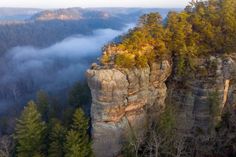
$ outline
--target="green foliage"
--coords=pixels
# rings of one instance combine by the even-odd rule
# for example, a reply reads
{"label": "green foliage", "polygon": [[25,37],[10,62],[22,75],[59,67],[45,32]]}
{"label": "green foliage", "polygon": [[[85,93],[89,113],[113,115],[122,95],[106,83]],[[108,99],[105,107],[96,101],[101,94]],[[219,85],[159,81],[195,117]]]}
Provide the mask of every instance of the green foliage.
{"label": "green foliage", "polygon": [[183,55],[180,55],[178,59],[179,59],[177,63],[177,75],[180,76],[184,75],[186,69],[184,68],[186,68],[185,63],[185,59]]}
{"label": "green foliage", "polygon": [[125,157],[132,157],[147,156],[145,155],[152,156],[168,156],[168,152],[170,152],[174,154],[176,150],[174,143],[178,139],[177,135],[175,131],[176,123],[176,112],[172,106],[167,106],[163,112],[162,112],[157,121],[152,124],[153,125],[148,124],[146,129],[143,135],[140,136],[140,131],[139,133],[137,128],[134,129],[130,124],[129,127],[129,131],[128,140],[124,143],[122,153]]}
{"label": "green foliage", "polygon": [[236,10],[236,1],[234,0],[224,0],[223,2],[222,0],[220,5],[222,8],[221,12],[222,24],[223,34],[222,45],[224,49],[223,51],[228,52],[228,53],[235,52],[236,46]]}
{"label": "green foliage", "polygon": [[110,62],[110,56],[106,54],[104,54],[103,56],[102,54],[101,60],[100,60],[103,65],[104,65]]}
{"label": "green foliage", "polygon": [[[155,61],[156,61],[157,55],[155,52],[156,51],[152,51],[145,53],[143,56],[147,59],[147,63],[151,64],[152,63]],[[138,64],[137,62],[136,64]]]}
{"label": "green foliage", "polygon": [[173,130],[176,125],[176,121],[175,119],[176,115],[175,115],[176,113],[173,107],[169,106],[167,106],[163,113],[160,115],[160,119],[157,126],[158,127],[157,130],[159,133],[167,135],[171,135]]}
{"label": "green foliage", "polygon": [[135,60],[134,55],[127,53],[123,53],[121,54],[117,54],[115,59],[115,63],[118,67],[129,68],[133,67],[135,64]]}
{"label": "green foliage", "polygon": [[148,60],[146,56],[145,55],[141,55],[139,54],[135,56],[135,62],[137,67],[139,67],[143,68],[147,66]]}
{"label": "green foliage", "polygon": [[[193,66],[193,62],[190,62],[192,57],[196,55],[198,48],[198,47],[195,42],[195,38],[198,36],[193,32],[192,27],[192,26],[188,21],[189,16],[190,15],[185,12],[179,13],[171,12],[173,13],[169,13],[168,18],[167,28],[171,34],[171,42],[168,43],[168,46],[171,52],[175,54],[177,57],[177,75],[179,76],[183,76],[188,68],[193,69],[194,65]],[[190,66],[187,65],[192,65]]]}
{"label": "green foliage", "polygon": [[49,117],[49,102],[48,95],[43,91],[41,90],[37,92],[37,108],[40,113],[42,117],[45,121],[48,121]]}
{"label": "green foliage", "polygon": [[[164,29],[161,23],[162,19],[159,13],[149,13],[151,14],[146,14],[141,17],[139,21],[139,25],[135,29],[130,31],[127,35],[123,37],[122,43],[118,44],[117,47],[120,50],[124,52],[125,53],[118,53],[115,57],[115,64],[120,67],[130,68],[135,66],[137,67],[141,67],[141,68],[145,67],[150,63],[154,62],[158,56],[166,55],[169,51],[168,51],[166,43],[169,39],[167,35],[168,32]],[[108,56],[104,56],[105,58]]]}
{"label": "green foliage", "polygon": [[142,27],[144,26],[149,27],[154,27],[158,24],[161,24],[162,22],[162,18],[160,14],[158,13],[148,13],[150,14],[145,14],[140,17],[139,22],[139,26]]}
{"label": "green foliage", "polygon": [[[124,36],[121,43],[115,45],[111,45],[112,47],[112,53],[104,53],[101,59],[101,64],[108,64],[114,62],[117,67],[124,68],[131,68],[136,67],[143,68],[156,61],[162,59],[167,56],[172,55],[176,57],[177,75],[184,76],[195,69],[194,58],[200,56],[207,56],[211,54],[218,55],[226,53],[236,53],[236,0],[209,0],[207,1],[193,1],[181,13],[173,12],[169,13],[165,25],[163,25],[161,16],[157,13],[144,14],[140,19],[138,26]],[[81,109],[77,109],[73,116],[73,122],[68,130],[64,127],[70,124],[70,119],[75,107],[88,104],[91,98],[89,90],[86,84],[77,83],[70,92],[69,97],[70,106],[66,108],[61,112],[59,107],[50,101],[47,94],[41,90],[37,94],[37,105],[32,101],[28,103],[17,122],[15,130],[16,150],[17,157],[41,157],[45,156],[54,157],[88,157],[93,156],[91,146],[91,142],[88,134],[89,122]],[[149,133],[151,140],[156,139],[160,140],[160,145],[159,154],[163,155],[166,151],[176,147],[172,144],[175,134],[174,129],[176,124],[175,119],[175,112],[173,108],[167,107],[160,117],[156,124]],[[125,150],[127,157],[136,156],[140,153],[139,151],[142,146],[143,142],[138,139],[132,130],[133,133]],[[208,100],[211,113],[214,119],[219,116],[219,108],[220,104],[219,93],[217,91],[209,93]],[[210,71],[199,68],[199,72],[207,76]],[[228,118],[222,117],[222,124],[230,123]],[[216,69],[216,62],[210,63],[210,69]],[[63,121],[64,126],[57,120],[51,119],[56,116]],[[49,123],[48,130],[42,119]],[[8,122],[2,118],[0,123],[6,124]],[[222,126],[216,128],[221,131]],[[49,146],[47,155],[46,146]],[[198,131],[203,132],[199,127]],[[118,51],[114,54],[113,51]]]}
{"label": "green foliage", "polygon": [[[213,53],[218,53],[219,54],[236,52],[236,0],[209,0],[207,1],[193,1],[181,12],[169,12],[165,25],[163,25],[161,16],[157,13],[144,14],[140,19],[138,26],[125,35],[121,43],[117,45],[118,49],[124,52],[126,54],[118,54],[115,58],[115,64],[121,67],[129,68],[134,66],[143,67],[166,55],[174,54],[178,58],[177,69],[179,75],[184,75],[183,71],[188,72],[195,69],[195,64],[192,58],[202,55],[206,56]],[[130,54],[134,55],[135,60],[128,58]],[[104,56],[104,58],[109,58],[108,56]]]}
{"label": "green foliage", "polygon": [[86,82],[77,82],[77,84],[76,82],[70,91],[69,94],[69,101],[70,105],[77,107],[80,105],[83,105],[79,107],[84,107],[90,103],[91,99],[91,97],[90,90]]}
{"label": "green foliage", "polygon": [[74,114],[73,117],[73,122],[71,126],[71,129],[67,132],[66,139],[66,143],[64,144],[65,156],[66,157],[88,157],[92,156],[91,142],[90,141],[88,134],[89,122],[88,120],[81,109],[77,109]]}
{"label": "green foliage", "polygon": [[50,154],[47,156],[52,157],[62,157],[64,156],[63,145],[65,141],[65,138],[66,130],[61,124],[58,120],[52,120],[52,122],[51,122],[53,125],[51,130],[50,131],[49,137],[50,143],[48,153]]}
{"label": "green foliage", "polygon": [[52,119],[55,118],[59,118],[62,111],[61,112],[61,107],[59,101],[55,98],[49,96],[45,91],[41,90],[37,92],[36,96],[36,100],[37,108],[41,115],[43,120],[47,123]]}
{"label": "green foliage", "polygon": [[192,33],[191,24],[188,23],[187,19],[189,16],[188,14],[184,12],[179,13],[171,12],[173,13],[169,13],[168,17],[167,28],[171,33],[171,42],[169,43],[168,44],[170,48],[171,51],[178,54],[184,54],[188,53],[188,47],[187,42],[189,42],[187,37]]}
{"label": "green foliage", "polygon": [[32,101],[30,101],[26,107],[24,109],[20,117],[17,121],[15,132],[15,138],[17,143],[16,147],[17,151],[17,156],[20,157],[31,157],[42,156],[42,151],[43,143],[46,127],[44,122],[42,122],[40,113],[37,110],[36,104]]}

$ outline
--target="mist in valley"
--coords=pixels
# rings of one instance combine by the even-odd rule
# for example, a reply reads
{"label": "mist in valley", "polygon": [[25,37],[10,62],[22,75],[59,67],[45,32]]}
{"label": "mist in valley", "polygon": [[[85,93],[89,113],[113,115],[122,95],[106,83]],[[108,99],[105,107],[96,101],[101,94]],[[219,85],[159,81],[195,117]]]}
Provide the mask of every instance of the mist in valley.
{"label": "mist in valley", "polygon": [[93,31],[93,35],[75,35],[67,38],[47,48],[39,49],[30,46],[16,47],[8,51],[5,55],[0,58],[1,61],[0,70],[1,75],[0,80],[0,113],[3,112],[12,105],[22,105],[34,98],[37,91],[42,90],[47,92],[52,95],[59,96],[63,94],[66,97],[67,92],[75,82],[85,80],[85,72],[92,62],[96,62],[98,57],[101,53],[101,49],[107,42],[111,41],[116,37],[126,32],[135,25],[134,24],[130,24],[121,30],[105,29],[98,29]]}

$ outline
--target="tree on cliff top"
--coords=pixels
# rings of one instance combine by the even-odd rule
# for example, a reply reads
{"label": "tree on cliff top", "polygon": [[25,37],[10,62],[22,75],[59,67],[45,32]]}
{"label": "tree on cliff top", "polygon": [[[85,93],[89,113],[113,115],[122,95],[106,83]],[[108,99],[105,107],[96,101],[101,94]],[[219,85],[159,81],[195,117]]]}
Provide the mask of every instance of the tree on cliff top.
{"label": "tree on cliff top", "polygon": [[[134,60],[135,64],[131,63],[131,67],[138,67],[154,61],[161,58],[166,55],[172,54],[180,58],[178,65],[179,73],[183,73],[180,71],[186,71],[186,68],[194,70],[193,58],[202,55],[231,53],[236,51],[236,0],[210,0],[206,1],[192,1],[183,12],[173,12],[169,13],[166,24],[164,24],[160,15],[156,13],[145,14],[140,18],[138,26],[125,35],[120,43],[117,44],[118,49],[122,51],[123,53],[118,52],[115,58],[115,63],[118,67],[131,68],[125,65],[130,65],[129,61],[133,62],[133,60],[124,60],[125,63],[120,62],[119,58],[129,58],[123,56],[135,55],[133,56],[139,60]],[[139,56],[145,59],[140,61]],[[104,56],[108,58],[110,56]],[[118,59],[116,63],[116,58]]]}
{"label": "tree on cliff top", "polygon": [[[152,62],[156,60],[156,58],[168,53],[167,45],[166,44],[169,39],[167,33],[162,24],[162,19],[159,13],[149,13],[151,14],[146,14],[144,15],[140,18],[138,26],[132,30],[126,35],[123,38],[121,43],[117,45],[119,51],[120,50],[126,53],[117,53],[116,57],[115,58],[115,64],[119,67],[123,67],[128,68],[136,66],[137,67],[141,67],[141,68],[145,67],[149,64],[148,63]],[[106,57],[108,56],[103,56]]]}

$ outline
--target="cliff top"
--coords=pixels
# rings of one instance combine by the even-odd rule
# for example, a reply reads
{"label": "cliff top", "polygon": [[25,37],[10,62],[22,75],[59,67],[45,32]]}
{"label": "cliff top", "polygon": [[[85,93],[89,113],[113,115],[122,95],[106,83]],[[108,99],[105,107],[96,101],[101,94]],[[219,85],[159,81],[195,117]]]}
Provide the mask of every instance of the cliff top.
{"label": "cliff top", "polygon": [[122,68],[145,67],[149,64],[164,57],[173,56],[173,55],[178,57],[178,62],[177,66],[179,74],[183,73],[187,66],[194,70],[195,66],[193,60],[199,56],[203,56],[229,54],[236,52],[236,1],[232,0],[228,0],[226,1],[221,1],[193,2],[181,12],[169,12],[167,19],[164,23],[159,13],[152,13],[143,15],[139,20],[138,26],[128,32],[128,34],[124,35],[120,43],[113,43],[109,44],[104,48],[104,52],[100,60],[101,64],[105,66],[113,66]]}

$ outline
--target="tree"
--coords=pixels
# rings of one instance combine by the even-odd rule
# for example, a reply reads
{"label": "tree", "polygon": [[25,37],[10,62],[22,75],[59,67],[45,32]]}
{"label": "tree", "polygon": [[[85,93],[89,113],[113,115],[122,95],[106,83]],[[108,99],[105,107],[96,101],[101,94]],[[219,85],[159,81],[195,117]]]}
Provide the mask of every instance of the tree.
{"label": "tree", "polygon": [[4,135],[6,136],[0,137],[0,157],[10,157],[12,153],[13,148],[14,146],[12,138],[9,136],[8,136]]}
{"label": "tree", "polygon": [[16,127],[15,130],[16,148],[17,154],[18,157],[29,157],[42,156],[42,152],[44,136],[46,128],[46,127],[45,123],[41,120],[41,116],[39,112],[37,111],[37,107],[35,103],[31,100],[24,109],[20,117],[17,121]]}
{"label": "tree", "polygon": [[115,59],[115,63],[118,67],[127,68],[132,68],[135,64],[135,55],[133,55],[129,53],[120,53],[122,54],[117,54]]}
{"label": "tree", "polygon": [[222,32],[223,39],[222,43],[223,51],[228,53],[235,52],[236,50],[236,1],[234,0],[223,0],[220,5],[222,9],[221,10],[221,16],[222,26],[223,34]]}
{"label": "tree", "polygon": [[[122,53],[117,53],[115,56],[115,64],[119,67],[128,68],[137,67],[141,67],[141,68],[145,67],[154,62],[157,58],[158,57],[162,57],[169,53],[169,51],[167,47],[167,42],[170,40],[168,31],[165,30],[162,24],[162,19],[160,14],[158,13],[149,13],[151,14],[146,14],[141,17],[140,18],[138,26],[132,30],[130,30],[128,34],[123,37],[121,43],[117,45],[119,51],[120,50],[124,52]],[[106,57],[108,56],[103,56]]]}
{"label": "tree", "polygon": [[50,120],[49,119],[49,104],[48,95],[43,91],[41,90],[37,92],[37,106],[38,110],[42,116],[42,118],[46,121]]}
{"label": "tree", "polygon": [[88,134],[89,122],[84,113],[81,109],[77,109],[74,114],[73,117],[73,122],[71,126],[71,128],[67,133],[66,138],[66,142],[64,146],[65,152],[65,157],[88,157],[92,156],[91,142],[90,141]]}
{"label": "tree", "polygon": [[158,121],[153,123],[148,130],[148,135],[147,142],[145,148],[145,150],[149,156],[161,157],[164,156],[175,157],[179,157],[184,154],[184,144],[185,140],[183,136],[177,133],[175,129],[176,127],[176,113],[175,109],[171,106],[167,106],[163,112],[161,113]]}
{"label": "tree", "polygon": [[50,144],[49,145],[49,149],[48,151],[49,155],[47,156],[52,157],[62,157],[64,156],[63,145],[65,141],[65,138],[66,130],[61,124],[58,120],[52,120],[52,122],[51,122],[53,125],[49,135]]}
{"label": "tree", "polygon": [[139,26],[142,27],[144,26],[149,27],[155,27],[156,25],[160,25],[162,22],[162,16],[158,13],[150,13],[148,14],[144,14],[144,15],[140,17],[139,22]]}
{"label": "tree", "polygon": [[[83,108],[84,109],[89,107],[85,106],[89,104],[91,100],[91,96],[89,86],[88,88],[87,82],[76,82],[72,88],[69,93],[69,101],[70,105],[75,106],[73,107],[78,107],[78,106]],[[81,106],[78,105],[82,104],[81,105]]]}
{"label": "tree", "polygon": [[170,34],[171,38],[170,42],[168,42],[168,47],[171,52],[177,57],[177,74],[182,77],[185,73],[188,67],[192,70],[194,69],[194,66],[192,62],[192,58],[198,55],[198,52],[199,48],[197,42],[198,38],[198,34],[193,31],[193,27],[191,23],[188,21],[190,17],[189,13],[183,12],[180,13],[172,12],[168,15],[167,29]]}
{"label": "tree", "polygon": [[61,114],[61,105],[57,99],[58,98],[51,97],[46,91],[40,90],[37,92],[36,99],[37,108],[42,117],[43,120],[47,123],[49,123],[51,119],[55,118],[59,118]]}

